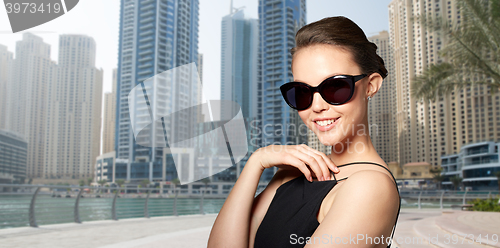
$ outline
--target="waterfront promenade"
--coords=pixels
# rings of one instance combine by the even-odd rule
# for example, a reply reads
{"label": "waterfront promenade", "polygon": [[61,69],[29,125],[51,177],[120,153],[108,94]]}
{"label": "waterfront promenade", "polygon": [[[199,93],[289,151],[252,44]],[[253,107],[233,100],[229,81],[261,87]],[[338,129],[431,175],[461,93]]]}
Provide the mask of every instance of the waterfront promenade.
{"label": "waterfront promenade", "polygon": [[[72,223],[40,226],[39,228],[26,227],[6,229],[0,229],[0,247],[100,247],[105,248],[152,247],[193,248],[206,246],[211,227],[217,215],[212,213],[204,215],[198,215],[145,218],[85,222],[81,224]],[[494,247],[500,247],[499,237],[500,233],[500,213],[445,210],[435,209],[401,209],[394,237],[395,243],[392,247]]]}

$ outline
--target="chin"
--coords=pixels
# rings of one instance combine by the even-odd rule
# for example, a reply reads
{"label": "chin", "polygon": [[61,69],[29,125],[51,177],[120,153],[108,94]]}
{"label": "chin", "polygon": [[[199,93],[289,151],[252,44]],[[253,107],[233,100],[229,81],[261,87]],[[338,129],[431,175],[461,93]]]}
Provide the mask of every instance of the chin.
{"label": "chin", "polygon": [[321,134],[316,133],[317,136],[319,140],[323,145],[328,146],[332,146],[337,143],[338,143],[339,140],[333,135],[330,135],[319,132]]}

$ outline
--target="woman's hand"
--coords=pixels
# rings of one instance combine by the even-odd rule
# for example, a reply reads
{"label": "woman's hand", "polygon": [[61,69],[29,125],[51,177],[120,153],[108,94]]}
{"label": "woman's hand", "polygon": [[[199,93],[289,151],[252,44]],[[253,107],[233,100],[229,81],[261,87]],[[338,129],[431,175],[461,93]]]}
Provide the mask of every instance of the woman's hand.
{"label": "woman's hand", "polygon": [[263,171],[267,168],[276,167],[286,169],[299,169],[311,182],[314,174],[320,180],[330,180],[330,171],[339,172],[338,168],[334,164],[325,154],[315,150],[305,145],[290,145],[284,146],[273,145],[260,148],[252,154],[245,165],[239,177],[221,209],[212,228],[207,247],[253,247],[253,243],[257,229],[265,215],[277,188],[281,185],[284,173],[277,172],[264,191],[255,198],[255,195],[259,181]]}
{"label": "woman's hand", "polygon": [[313,181],[313,174],[319,181],[330,180],[330,170],[337,174],[339,170],[333,162],[323,153],[313,149],[304,144],[299,145],[272,145],[260,148],[252,155],[257,157],[263,170],[268,168],[275,167],[286,169],[296,168],[302,172],[309,181]]}

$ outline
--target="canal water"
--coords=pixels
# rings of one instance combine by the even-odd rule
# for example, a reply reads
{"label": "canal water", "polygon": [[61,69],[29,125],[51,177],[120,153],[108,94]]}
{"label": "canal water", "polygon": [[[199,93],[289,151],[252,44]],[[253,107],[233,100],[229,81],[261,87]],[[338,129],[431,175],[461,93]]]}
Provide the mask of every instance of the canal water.
{"label": "canal water", "polygon": [[[49,194],[41,194],[37,196],[35,204],[35,217],[37,225],[42,225],[75,222],[74,212],[76,200],[74,196],[70,198],[60,197],[53,197]],[[32,195],[27,194],[25,195],[0,195],[0,228],[7,228],[29,226],[29,209]],[[174,198],[162,198],[150,197],[148,201],[147,208],[149,217],[166,216],[173,216],[177,211],[177,215],[185,215],[200,214],[201,198],[186,198],[178,197],[176,204],[176,210],[174,210]],[[92,197],[85,197],[80,199],[79,206],[79,216],[81,222],[112,219],[112,212],[113,194],[108,194],[107,197],[98,198]],[[137,218],[145,217],[146,194],[133,196],[127,195],[117,198],[116,205],[116,219]],[[203,209],[202,213],[218,213],[226,199],[203,198]],[[419,203],[415,200],[403,198],[401,208],[417,208]],[[422,208],[440,208],[439,201],[424,201],[420,204]],[[444,200],[443,207],[449,209],[452,204],[457,204],[457,202]]]}
{"label": "canal water", "polygon": [[[75,221],[74,211],[76,198],[59,198],[48,195],[38,195],[35,204],[35,212],[36,224],[41,225],[64,223],[70,223]],[[0,228],[9,228],[14,227],[29,226],[29,210],[31,199],[31,195],[0,195]],[[112,220],[112,207],[113,197],[105,198],[85,197],[80,199],[79,204],[79,214],[81,222],[100,220]],[[116,217],[119,219],[145,217],[145,210],[146,196],[144,195],[139,198],[117,198],[116,205]],[[149,217],[166,216],[170,216],[174,215],[174,198],[149,198],[147,206]],[[183,215],[200,214],[201,198],[182,198],[178,197],[176,211],[178,215]],[[221,199],[203,198],[203,213],[218,213],[226,199]]]}

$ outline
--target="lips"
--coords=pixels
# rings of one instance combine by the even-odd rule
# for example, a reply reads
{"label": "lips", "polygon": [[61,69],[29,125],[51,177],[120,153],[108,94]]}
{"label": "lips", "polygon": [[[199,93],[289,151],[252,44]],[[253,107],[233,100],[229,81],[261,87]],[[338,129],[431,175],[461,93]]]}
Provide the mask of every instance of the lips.
{"label": "lips", "polygon": [[340,118],[341,117],[336,117],[338,118],[318,118],[313,120],[313,121],[318,129],[321,131],[327,131],[333,128],[338,122]]}

